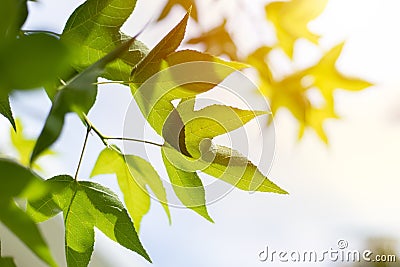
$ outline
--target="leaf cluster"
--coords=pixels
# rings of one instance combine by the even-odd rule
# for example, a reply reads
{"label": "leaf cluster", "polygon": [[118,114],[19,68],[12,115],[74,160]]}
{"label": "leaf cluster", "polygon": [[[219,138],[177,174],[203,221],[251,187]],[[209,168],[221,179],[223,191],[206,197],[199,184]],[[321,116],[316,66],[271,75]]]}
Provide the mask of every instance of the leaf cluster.
{"label": "leaf cluster", "polygon": [[[222,105],[207,106],[199,110],[195,109],[196,97],[200,94],[212,90],[231,74],[248,67],[244,63],[225,61],[210,54],[191,50],[178,50],[184,37],[189,18],[198,19],[196,8],[190,9],[186,1],[176,1],[189,10],[180,22],[153,48],[149,50],[139,39],[141,34],[132,37],[121,32],[121,28],[135,8],[136,0],[87,0],[77,8],[69,18],[62,33],[58,35],[46,32],[32,33],[21,28],[28,14],[25,1],[5,0],[7,7],[1,14],[0,45],[4,54],[0,61],[0,111],[10,122],[16,132],[10,133],[19,155],[19,162],[7,159],[0,159],[0,206],[0,221],[4,224],[41,259],[50,266],[57,266],[36,224],[62,213],[64,219],[65,241],[65,253],[68,266],[88,266],[93,251],[95,239],[94,228],[98,229],[111,239],[151,261],[138,236],[141,220],[150,208],[150,189],[162,206],[171,222],[171,216],[166,191],[161,178],[150,162],[138,156],[126,154],[109,141],[130,139],[105,136],[90,121],[87,115],[95,105],[99,86],[99,77],[128,86],[143,116],[165,143],[158,145],[174,193],[183,204],[209,221],[213,221],[207,210],[206,192],[199,173],[203,172],[242,190],[286,194],[287,192],[272,182],[250,161],[234,149],[214,144],[213,138],[240,128],[256,117],[269,114],[263,111],[244,110]],[[38,158],[49,153],[49,149],[58,139],[65,126],[66,114],[76,114],[87,129],[80,161],[75,176],[61,175],[45,180],[33,171]],[[19,121],[14,119],[9,102],[9,95],[15,90],[31,90],[39,87],[44,88],[52,104],[37,140],[29,140],[23,135]],[[124,197],[124,205],[115,193],[100,184],[81,180],[79,176],[79,169],[90,132],[94,132],[105,145],[92,171],[91,177],[114,173]],[[21,199],[28,202],[26,210],[15,200]],[[164,12],[176,3],[170,1]],[[175,99],[180,104],[173,106]],[[10,265],[9,258],[3,259]],[[16,68],[21,70],[15,75]]]}

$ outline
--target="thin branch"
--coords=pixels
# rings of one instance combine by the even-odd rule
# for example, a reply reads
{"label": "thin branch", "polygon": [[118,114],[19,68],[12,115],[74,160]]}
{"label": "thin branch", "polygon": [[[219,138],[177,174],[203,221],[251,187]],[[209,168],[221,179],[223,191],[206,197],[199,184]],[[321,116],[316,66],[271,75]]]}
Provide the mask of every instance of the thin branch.
{"label": "thin branch", "polygon": [[117,137],[105,137],[106,140],[116,140],[127,141],[138,142],[152,145],[156,146],[161,147],[164,145],[160,144],[154,142],[143,140],[133,138]]}
{"label": "thin branch", "polygon": [[46,30],[22,30],[23,33],[44,33],[52,35],[59,37],[61,36],[61,34],[54,32]]}
{"label": "thin branch", "polygon": [[86,148],[87,142],[89,135],[89,134],[92,129],[92,128],[89,124],[86,131],[86,134],[83,146],[80,157],[79,161],[74,178],[76,182],[77,180],[77,179],[80,168],[83,158],[84,153]]}
{"label": "thin branch", "polygon": [[164,145],[153,142],[144,140],[142,140],[133,138],[119,137],[113,137],[107,136],[101,133],[93,124],[87,117],[84,113],[83,116],[85,122],[91,130],[93,130],[95,133],[101,140],[105,146],[108,146],[107,140],[114,140],[127,141],[138,142],[152,145],[160,147],[161,147]]}

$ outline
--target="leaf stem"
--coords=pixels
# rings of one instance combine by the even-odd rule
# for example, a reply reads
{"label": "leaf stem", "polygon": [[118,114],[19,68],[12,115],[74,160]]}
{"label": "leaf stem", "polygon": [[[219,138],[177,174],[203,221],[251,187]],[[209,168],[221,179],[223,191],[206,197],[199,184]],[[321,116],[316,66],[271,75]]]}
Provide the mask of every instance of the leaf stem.
{"label": "leaf stem", "polygon": [[105,137],[106,140],[117,140],[126,141],[139,142],[152,145],[161,147],[164,145],[160,144],[154,142],[143,140],[133,138],[117,137]]}
{"label": "leaf stem", "polygon": [[61,36],[61,34],[54,32],[46,30],[22,30],[23,33],[44,33],[59,37]]}
{"label": "leaf stem", "polygon": [[80,157],[76,171],[74,178],[76,182],[77,180],[77,179],[80,168],[83,158],[84,153],[86,148],[87,142],[89,135],[90,131],[92,130],[92,126],[90,125],[87,126],[86,134],[84,142],[81,153]]}
{"label": "leaf stem", "polygon": [[107,136],[101,133],[93,124],[88,118],[85,114],[82,114],[85,122],[88,126],[88,129],[93,130],[95,134],[99,137],[105,146],[108,146],[107,140],[116,140],[127,141],[138,142],[152,145],[160,147],[161,147],[164,145],[153,142],[144,140],[142,140],[133,138],[119,137],[113,137]]}

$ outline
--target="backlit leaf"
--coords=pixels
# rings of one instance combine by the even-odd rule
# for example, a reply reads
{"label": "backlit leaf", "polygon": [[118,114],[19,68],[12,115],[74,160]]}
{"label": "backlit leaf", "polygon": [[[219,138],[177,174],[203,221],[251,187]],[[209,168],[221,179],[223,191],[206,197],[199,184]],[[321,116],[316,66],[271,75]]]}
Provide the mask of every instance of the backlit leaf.
{"label": "backlit leaf", "polygon": [[157,20],[159,21],[163,19],[169,14],[171,10],[174,6],[179,5],[186,10],[192,9],[190,16],[196,21],[198,21],[197,7],[196,6],[195,0],[168,0],[167,4],[164,7],[160,15]]}
{"label": "backlit leaf", "polygon": [[68,68],[70,60],[70,53],[66,46],[57,38],[48,34],[42,33],[36,33],[34,34],[24,35],[10,41],[3,45],[0,51],[0,79],[2,83],[2,89],[25,89],[36,88],[42,86],[48,82],[52,81],[62,75]]}
{"label": "backlit leaf", "polygon": [[308,74],[312,76],[314,80],[313,85],[318,88],[321,92],[323,96],[328,103],[328,106],[333,106],[334,102],[333,97],[333,91],[337,89],[343,89],[351,91],[359,91],[371,86],[372,84],[366,81],[356,78],[348,77],[339,72],[336,68],[336,63],[342,52],[343,47],[345,43],[340,43],[324,54],[320,61],[314,66],[309,69]]}
{"label": "backlit leaf", "polygon": [[238,152],[230,148],[222,146],[216,145],[210,148],[215,155],[213,162],[206,168],[202,170],[203,172],[218,178],[242,190],[248,191],[271,192],[281,194],[287,194],[287,192],[276,185],[263,175],[256,166]]}
{"label": "backlit leaf", "polygon": [[15,131],[17,130],[15,122],[12,111],[10,105],[8,97],[1,97],[0,95],[0,114],[1,114],[6,118],[7,118],[10,123]]}
{"label": "backlit leaf", "polygon": [[[276,113],[282,107],[287,108],[298,121],[300,125],[299,134],[300,139],[303,135],[305,128],[310,127],[315,131],[322,141],[328,144],[328,138],[325,132],[323,125],[326,120],[339,118],[335,113],[334,104],[334,92],[336,89],[361,90],[372,85],[368,82],[357,78],[346,77],[337,70],[335,65],[337,60],[341,53],[343,47],[343,43],[334,47],[323,55],[320,61],[312,67],[295,72],[278,80],[273,77],[268,64],[267,56],[270,50],[268,47],[258,49],[248,56],[247,61],[255,67],[258,72],[259,78],[259,86],[261,91],[270,101],[271,109],[272,113]],[[316,106],[308,94],[310,89],[318,89],[321,93],[323,102]]]}
{"label": "backlit leaf", "polygon": [[[123,205],[112,191],[98,184],[89,182],[78,182],[69,176],[58,176],[46,181],[46,183],[55,185],[62,189],[55,192],[51,198],[51,201],[43,201],[48,200],[48,196],[30,204],[31,209],[37,207],[36,213],[44,213],[44,217],[55,214],[48,210],[54,210],[54,202],[62,210],[64,218],[65,230],[65,241],[66,257],[68,266],[87,266],[93,252],[95,237],[94,227],[98,228],[108,237],[123,246],[139,254],[149,261],[150,259],[139,240],[133,224],[126,211]],[[50,206],[46,205],[49,202]]]}
{"label": "backlit leaf", "polygon": [[[88,0],[78,7],[70,17],[67,22],[62,35],[61,39],[75,48],[74,60],[73,65],[79,72],[83,70],[106,55],[120,45],[131,38],[120,32],[120,28],[133,12],[137,0]],[[136,40],[131,45],[130,50],[107,66],[102,76],[111,80],[128,81],[132,69],[144,56],[147,52],[147,48],[140,41]]]}
{"label": "backlit leaf", "polygon": [[200,36],[191,39],[186,43],[191,44],[201,44],[205,45],[205,51],[213,55],[218,56],[224,55],[228,56],[232,60],[238,60],[238,55],[237,48],[235,43],[232,39],[226,28],[226,20],[224,20],[221,25],[214,28],[207,32],[202,33]]}
{"label": "backlit leaf", "polygon": [[[23,126],[20,120],[18,118],[16,121],[16,127],[17,131],[10,130],[10,133],[11,141],[18,154],[18,160],[21,164],[25,166],[29,166],[30,162],[30,156],[35,145],[36,141],[35,139],[29,139],[24,135],[24,131]],[[47,150],[43,152],[43,156],[47,155],[51,155],[55,153],[51,150]],[[42,170],[40,166],[38,164],[34,163],[32,167],[37,169],[38,170]]]}
{"label": "backlit leaf", "polygon": [[28,169],[10,160],[4,159],[0,159],[0,177],[2,186],[0,188],[0,221],[11,231],[34,253],[45,262],[51,266],[57,266],[35,222],[21,209],[17,205],[14,201],[14,198],[26,198],[30,200],[35,200],[47,194],[50,188],[37,176]]}
{"label": "backlit leaf", "polygon": [[267,18],[274,24],[278,41],[278,45],[291,59],[293,56],[293,48],[297,39],[304,38],[316,44],[318,44],[319,36],[309,31],[308,27],[308,23],[318,17],[324,10],[328,0],[292,0],[290,1],[281,1],[268,3],[265,9],[267,14]]}
{"label": "backlit leaf", "polygon": [[149,122],[152,127],[161,135],[165,132],[169,132],[166,122],[169,116],[174,116],[173,112],[174,108],[171,101],[176,99],[192,97],[212,89],[234,72],[248,67],[248,65],[237,62],[230,62],[224,61],[208,54],[190,50],[183,50],[169,54],[162,63],[162,70],[145,83],[140,89],[135,92],[134,96],[144,116]]}
{"label": "backlit leaf", "polygon": [[35,146],[30,159],[32,163],[35,159],[35,158],[57,140],[60,134],[64,124],[65,115],[70,112],[75,112],[80,115],[89,111],[95,102],[97,93],[97,87],[96,83],[97,79],[103,72],[107,64],[111,62],[127,51],[134,41],[134,38],[124,43],[80,73],[67,82],[59,91],[57,94],[47,118],[44,126]]}
{"label": "backlit leaf", "polygon": [[191,209],[209,221],[213,222],[212,218],[209,215],[206,207],[205,190],[203,186],[202,182],[196,172],[190,172],[184,171],[178,168],[171,163],[169,159],[165,155],[163,149],[162,151],[163,161],[167,171],[172,186],[175,193],[179,199],[187,208]]}
{"label": "backlit leaf", "polygon": [[190,13],[190,8],[189,10],[181,21],[159,42],[139,63],[132,71],[132,79],[134,83],[142,83],[146,80],[152,75],[160,70],[160,65],[163,59],[168,55],[175,51],[181,43],[184,37],[188,20]]}
{"label": "backlit leaf", "polygon": [[194,158],[198,158],[200,155],[200,142],[206,139],[211,139],[217,136],[227,133],[244,126],[248,122],[258,116],[268,114],[270,112],[262,111],[241,110],[237,108],[221,105],[211,105],[197,111],[192,110],[192,105],[187,101],[177,107],[178,111],[182,118],[185,125],[186,147],[189,152]]}
{"label": "backlit leaf", "polygon": [[120,188],[124,195],[124,200],[128,210],[135,224],[135,228],[139,231],[141,219],[150,210],[150,196],[147,187],[151,189],[162,205],[170,221],[170,216],[165,189],[159,176],[152,166],[146,161],[138,156],[121,154],[119,150],[115,147],[111,147],[103,150],[99,156],[92,172],[91,177],[103,174],[116,174]]}

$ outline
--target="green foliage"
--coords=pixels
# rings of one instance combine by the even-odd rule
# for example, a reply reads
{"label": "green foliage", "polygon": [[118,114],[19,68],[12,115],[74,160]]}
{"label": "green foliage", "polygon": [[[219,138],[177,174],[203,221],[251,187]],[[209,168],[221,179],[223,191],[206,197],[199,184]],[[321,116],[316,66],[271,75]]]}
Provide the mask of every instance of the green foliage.
{"label": "green foliage", "polygon": [[[338,71],[335,66],[343,48],[342,43],[325,52],[317,63],[308,68],[296,71],[280,79],[274,77],[270,61],[270,52],[280,48],[291,61],[295,52],[297,40],[303,38],[318,46],[319,36],[309,30],[307,25],[323,11],[327,1],[294,0],[286,2],[271,2],[265,7],[267,19],[274,24],[277,42],[273,45],[265,44],[243,58],[231,35],[228,18],[215,28],[204,31],[190,40],[188,44],[202,44],[210,54],[192,50],[177,50],[184,39],[190,17],[199,23],[195,0],[169,0],[157,20],[162,20],[176,4],[189,10],[179,23],[151,50],[136,38],[121,33],[121,28],[134,10],[137,0],[87,0],[77,8],[69,18],[61,35],[21,30],[28,15],[26,1],[5,0],[0,11],[0,112],[12,124],[11,140],[17,151],[19,163],[0,158],[0,220],[40,258],[51,266],[56,266],[35,222],[42,222],[62,212],[64,217],[66,258],[69,266],[88,266],[94,247],[94,227],[99,229],[112,240],[150,260],[137,235],[143,217],[150,209],[150,190],[161,204],[170,222],[171,218],[165,186],[157,172],[148,161],[135,155],[125,155],[115,146],[108,143],[113,140],[146,141],[104,136],[86,117],[96,102],[99,77],[128,86],[143,116],[165,143],[159,144],[162,159],[174,192],[181,203],[209,221],[213,221],[207,210],[207,192],[199,173],[205,173],[241,190],[287,194],[284,190],[267,178],[256,165],[234,149],[215,144],[214,138],[240,128],[257,117],[270,114],[264,111],[245,110],[223,105],[211,105],[198,110],[194,108],[198,95],[213,90],[231,74],[251,66],[258,72],[261,93],[269,98],[273,114],[283,107],[288,109],[300,123],[300,137],[307,126],[313,128],[323,141],[328,142],[323,126],[324,120],[337,117],[334,107],[334,89],[358,91],[371,85],[360,79],[347,77]],[[91,174],[91,177],[114,173],[124,197],[125,208],[114,193],[96,182],[78,181],[80,162],[74,178],[63,175],[44,181],[31,171],[39,155],[50,154],[48,148],[57,141],[65,123],[65,116],[70,113],[76,113],[87,127],[86,142],[90,133],[95,133],[106,146],[99,156]],[[52,102],[52,106],[38,138],[34,140],[25,137],[19,121],[13,118],[9,97],[13,90],[32,89],[43,86]],[[315,88],[321,93],[325,102],[322,106],[314,106],[306,93]],[[16,205],[15,198],[28,202],[27,211]],[[0,264],[13,264],[10,258],[0,258]],[[215,56],[223,55],[239,62],[225,61]],[[173,105],[175,99],[180,103]]]}
{"label": "green foliage", "polygon": [[0,266],[5,267],[16,267],[16,265],[13,259],[14,258],[8,257],[2,257],[1,254],[1,240],[0,243]]}
{"label": "green foliage", "polygon": [[[120,28],[132,13],[136,4],[136,0],[108,0],[104,1],[92,0],[88,0],[75,10],[68,20],[61,37],[62,40],[74,47],[75,56],[73,60],[73,67],[80,72],[101,58],[106,56],[110,52],[117,47],[121,46],[124,41],[132,38],[120,32]],[[139,40],[134,40],[126,53],[122,54],[112,62],[108,63],[102,76],[110,80],[125,81],[129,80],[132,69],[143,57],[147,53],[147,49]]]}
{"label": "green foliage", "polygon": [[51,187],[45,185],[43,181],[30,170],[13,161],[6,159],[0,159],[0,177],[1,181],[0,194],[0,221],[11,231],[29,248],[40,258],[45,262],[51,266],[56,266],[56,264],[52,257],[48,248],[35,222],[15,203],[14,198],[24,198],[34,200],[46,195],[51,189]]}
{"label": "green foliage", "polygon": [[212,218],[210,217],[206,208],[205,190],[201,180],[195,171],[191,172],[184,171],[178,168],[171,163],[167,157],[163,154],[163,160],[175,193],[180,200],[187,208],[191,209],[209,221],[213,222]]}
{"label": "green foliage", "polygon": [[134,37],[132,39],[120,45],[104,57],[94,63],[79,74],[75,76],[59,89],[42,131],[38,139],[31,156],[31,163],[41,153],[57,140],[60,134],[64,124],[65,115],[70,112],[75,112],[80,116],[87,113],[91,108],[96,100],[97,90],[96,80],[102,74],[107,64],[118,58],[121,54],[128,50],[131,45],[134,41]]}
{"label": "green foliage", "polygon": [[150,196],[146,187],[150,188],[162,205],[170,221],[170,214],[167,202],[167,198],[165,190],[161,180],[159,176],[150,163],[140,157],[133,155],[123,155],[117,147],[111,145],[111,147],[104,149],[100,154],[91,175],[92,177],[97,175],[106,174],[116,174],[120,188],[124,195],[124,200],[130,215],[135,223],[135,228],[139,231],[141,219],[150,210]]}
{"label": "green foliage", "polygon": [[[30,166],[30,156],[36,143],[36,139],[28,139],[24,134],[24,130],[21,121],[17,118],[15,121],[16,127],[16,131],[10,130],[10,138],[13,146],[16,150],[18,154],[17,160],[21,164],[25,166]],[[42,154],[44,156],[48,156],[56,154],[47,148]],[[42,168],[37,163],[33,163],[32,168],[37,170],[42,171]]]}
{"label": "green foliage", "polygon": [[1,114],[6,118],[7,118],[10,123],[15,131],[16,131],[16,126],[12,111],[10,105],[9,101],[8,96],[4,97],[0,96],[0,114]]}
{"label": "green foliage", "polygon": [[45,182],[59,189],[50,196],[47,195],[42,198],[30,203],[30,215],[38,221],[54,216],[61,211],[63,212],[65,227],[66,259],[69,266],[87,266],[90,260],[93,251],[94,241],[94,227],[98,228],[108,237],[123,246],[139,254],[149,261],[150,259],[139,240],[138,236],[125,208],[116,195],[108,189],[96,183],[88,182],[78,182],[69,176],[57,176]]}

